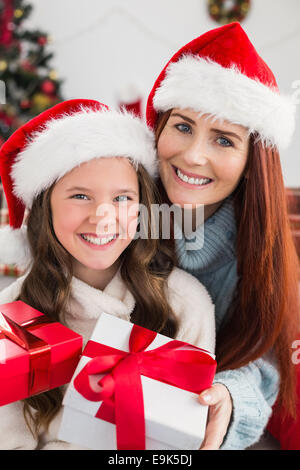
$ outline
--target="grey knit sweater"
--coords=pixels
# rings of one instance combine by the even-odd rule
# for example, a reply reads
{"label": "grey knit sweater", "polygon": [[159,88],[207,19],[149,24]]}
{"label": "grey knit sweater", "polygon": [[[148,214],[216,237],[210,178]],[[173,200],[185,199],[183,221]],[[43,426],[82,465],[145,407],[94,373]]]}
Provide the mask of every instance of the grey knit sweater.
{"label": "grey knit sweater", "polygon": [[[237,281],[237,275],[235,251],[236,227],[232,198],[228,198],[222,205],[204,224],[204,239],[203,235],[203,226],[198,228],[193,239],[189,240],[183,236],[176,240],[177,253],[179,266],[195,276],[205,285],[215,304],[216,327],[218,331],[229,307]],[[263,357],[239,369],[216,373],[215,382],[222,383],[227,387],[231,395],[233,403],[233,412],[232,419],[221,449],[244,449],[258,441],[267,425],[279,388],[279,375],[272,357]],[[193,250],[189,249],[189,243],[193,243]],[[178,227],[175,234],[178,238]]]}

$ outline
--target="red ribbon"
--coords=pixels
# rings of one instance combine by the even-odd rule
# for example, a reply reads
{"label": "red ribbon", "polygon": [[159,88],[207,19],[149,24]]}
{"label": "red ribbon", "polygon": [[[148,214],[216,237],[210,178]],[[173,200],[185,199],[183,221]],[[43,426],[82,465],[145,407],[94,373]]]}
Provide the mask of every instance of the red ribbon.
{"label": "red ribbon", "polygon": [[29,330],[34,329],[43,324],[53,323],[54,322],[45,316],[46,315],[36,317],[26,322],[19,324],[15,322],[2,312],[0,312],[0,337],[6,337],[10,340],[24,349],[29,352],[30,369],[28,385],[28,397],[42,392],[48,389],[50,385],[51,346],[43,340],[32,334]]}
{"label": "red ribbon", "polygon": [[[216,361],[205,351],[181,341],[173,340],[162,346],[148,351],[144,351],[153,341],[157,333],[138,326],[133,325],[129,341],[129,353],[92,341],[88,342],[83,354],[92,358],[74,379],[74,387],[83,397],[91,401],[103,401],[95,417],[97,417],[116,424],[117,442],[117,450],[145,450],[145,424],[143,394],[141,380],[141,375],[166,383],[197,394],[211,386],[216,368]],[[106,373],[99,381],[94,376]]]}

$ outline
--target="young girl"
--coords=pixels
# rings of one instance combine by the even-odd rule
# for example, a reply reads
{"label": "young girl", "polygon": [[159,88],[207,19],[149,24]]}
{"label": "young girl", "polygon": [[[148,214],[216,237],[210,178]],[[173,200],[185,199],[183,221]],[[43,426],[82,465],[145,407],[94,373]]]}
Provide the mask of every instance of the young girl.
{"label": "young girl", "polygon": [[[192,276],[174,267],[172,248],[168,241],[135,236],[139,228],[145,224],[149,235],[151,226],[151,205],[157,201],[152,179],[156,172],[156,160],[153,135],[138,119],[128,114],[110,110],[99,102],[88,100],[71,100],[55,106],[23,126],[3,145],[0,156],[1,176],[9,208],[10,226],[1,232],[0,257],[4,262],[16,262],[26,267],[26,274],[0,293],[0,304],[19,299],[66,325],[83,336],[86,343],[102,311],[111,314],[174,338],[178,338],[209,350],[214,351],[214,308],[206,289]],[[69,444],[58,441],[57,436],[63,393],[62,389],[55,389],[19,402],[0,407],[0,449],[47,449],[72,448]],[[139,208],[142,204],[147,210],[148,220],[139,219]],[[29,210],[27,226],[22,225],[25,208]]]}
{"label": "young girl", "polygon": [[290,143],[294,127],[295,104],[291,98],[280,94],[273,73],[257,52],[239,23],[233,23],[207,32],[181,48],[170,60],[158,77],[149,96],[147,108],[148,123],[155,129],[160,170],[159,186],[164,197],[172,204],[204,205],[204,244],[202,244],[202,226],[196,227],[195,234],[198,249],[189,252],[188,241],[183,238],[176,241],[178,265],[197,277],[207,288],[215,304],[217,336],[216,346],[218,367],[214,385],[201,394],[201,401],[210,405],[210,410],[205,442],[205,449],[244,449],[258,441],[267,425],[276,397],[291,415],[295,409],[295,368],[291,358],[292,344],[299,330],[299,293],[298,262],[289,225],[279,151]]}

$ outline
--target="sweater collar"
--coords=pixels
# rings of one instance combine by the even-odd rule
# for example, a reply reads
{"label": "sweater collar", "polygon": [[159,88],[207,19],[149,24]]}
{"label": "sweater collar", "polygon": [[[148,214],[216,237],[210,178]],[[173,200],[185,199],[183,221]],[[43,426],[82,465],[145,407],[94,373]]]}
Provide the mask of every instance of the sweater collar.
{"label": "sweater collar", "polygon": [[125,285],[121,277],[120,270],[118,270],[114,277],[105,288],[104,290],[97,289],[93,287],[73,276],[72,281],[72,299],[79,303],[81,307],[80,309],[76,308],[70,310],[69,315],[76,318],[83,317],[91,319],[97,319],[102,312],[114,315],[122,319],[129,321],[130,317],[135,305],[134,297]]}
{"label": "sweater collar", "polygon": [[186,238],[178,226],[175,228],[176,244],[176,248],[179,266],[189,271],[195,271],[199,272],[204,271],[214,270],[235,258],[236,221],[235,223],[234,207],[232,196],[229,196],[223,203],[215,213],[199,226],[194,234],[194,238]]}

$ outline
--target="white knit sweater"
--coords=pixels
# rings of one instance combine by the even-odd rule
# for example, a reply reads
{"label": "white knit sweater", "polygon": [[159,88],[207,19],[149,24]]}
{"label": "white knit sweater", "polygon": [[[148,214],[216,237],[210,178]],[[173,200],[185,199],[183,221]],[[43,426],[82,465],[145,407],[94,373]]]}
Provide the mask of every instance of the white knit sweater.
{"label": "white knit sweater", "polygon": [[[190,343],[213,352],[215,347],[215,330],[214,307],[205,287],[196,278],[175,267],[168,279],[168,300],[179,321],[179,331],[176,338]],[[130,321],[130,315],[135,305],[134,298],[122,281],[119,271],[103,291],[94,288],[74,277],[72,281],[72,299],[68,307],[69,314],[65,317],[65,324],[70,328],[83,336],[84,344],[87,342],[101,313],[105,312],[126,320]],[[61,412],[52,420],[47,433],[41,433],[38,440],[34,439],[25,422],[23,415],[23,402],[17,402],[0,407],[0,449],[41,449],[45,450],[56,449],[79,449],[70,444],[57,440],[57,434],[61,417]],[[22,276],[0,293],[0,304],[13,301],[18,297],[23,282],[26,276]]]}

